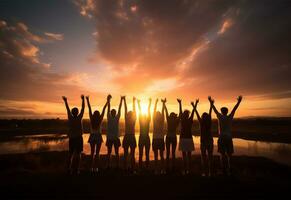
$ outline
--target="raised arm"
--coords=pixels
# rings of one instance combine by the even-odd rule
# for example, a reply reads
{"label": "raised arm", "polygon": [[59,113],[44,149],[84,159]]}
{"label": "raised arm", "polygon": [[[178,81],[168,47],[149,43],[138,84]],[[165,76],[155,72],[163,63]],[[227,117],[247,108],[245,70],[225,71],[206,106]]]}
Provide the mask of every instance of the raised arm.
{"label": "raised arm", "polygon": [[[194,102],[191,102],[191,104],[194,109],[195,112],[199,121],[201,121],[201,118],[197,109],[197,106],[199,102],[199,99],[196,99],[196,103],[194,104]],[[196,104],[196,107],[195,107],[195,104]]]}
{"label": "raised arm", "polygon": [[101,115],[101,119],[103,119],[105,112],[107,105],[108,107],[109,98],[109,94],[107,97],[107,100],[104,106],[103,107]]}
{"label": "raised arm", "polygon": [[110,116],[111,106],[111,100],[112,96],[109,94],[107,98],[108,105],[107,114],[107,118],[111,117]]}
{"label": "raised arm", "polygon": [[214,100],[210,97],[212,96],[209,96],[208,99],[211,105],[211,106],[216,114],[217,115],[221,115],[217,109],[216,108],[214,104]]}
{"label": "raised arm", "polygon": [[166,97],[163,101],[162,99],[163,105],[163,110],[164,108],[166,115],[167,120],[169,116],[167,107],[166,106]]}
{"label": "raised arm", "polygon": [[231,112],[230,116],[233,117],[234,117],[236,111],[240,104],[242,100],[242,96],[239,96],[237,99],[237,103],[236,104]]}
{"label": "raised arm", "polygon": [[179,118],[183,117],[182,116],[182,100],[181,99],[177,99],[177,100],[179,104]]}
{"label": "raised arm", "polygon": [[166,98],[165,98],[163,103],[162,110],[162,116],[164,122],[165,114],[165,108]]}
{"label": "raised arm", "polygon": [[67,115],[69,119],[72,115],[68,104],[67,99],[64,95],[62,98],[63,98],[67,112]]}
{"label": "raised arm", "polygon": [[213,108],[212,104],[214,104],[214,100],[210,98],[210,102],[209,115],[211,119],[211,116]]}
{"label": "raised arm", "polygon": [[136,99],[137,98],[133,97],[133,112],[135,115],[136,111]]}
{"label": "raised arm", "polygon": [[85,106],[85,99],[84,95],[81,95],[82,103],[82,105],[80,113],[78,116],[79,118],[83,118]]}
{"label": "raised arm", "polygon": [[121,96],[119,105],[118,110],[117,117],[120,118],[121,110],[122,105],[122,101],[125,97],[126,96]]}
{"label": "raised arm", "polygon": [[124,106],[125,110],[124,115],[124,119],[126,119],[127,114],[128,110],[127,112],[127,106],[126,97],[124,95]]}
{"label": "raised arm", "polygon": [[193,121],[194,116],[194,112],[195,112],[199,99],[198,102],[196,99],[195,105],[192,101],[191,103],[193,107],[190,118],[191,121]]}
{"label": "raised arm", "polygon": [[148,116],[150,119],[150,111],[152,99],[150,98],[149,98],[148,111]]}
{"label": "raised arm", "polygon": [[158,97],[155,102],[153,115],[155,116],[157,108],[158,101]]}
{"label": "raised arm", "polygon": [[90,106],[89,96],[86,96],[86,99],[89,111],[89,116],[91,120],[93,115],[92,113],[91,104]]}
{"label": "raised arm", "polygon": [[140,99],[137,99],[138,107],[139,111],[139,115],[141,115],[141,110]]}

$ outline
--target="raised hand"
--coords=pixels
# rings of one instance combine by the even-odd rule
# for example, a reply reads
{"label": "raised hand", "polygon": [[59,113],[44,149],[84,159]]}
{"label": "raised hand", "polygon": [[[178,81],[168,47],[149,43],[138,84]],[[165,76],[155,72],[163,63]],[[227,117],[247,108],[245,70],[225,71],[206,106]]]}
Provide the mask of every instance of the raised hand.
{"label": "raised hand", "polygon": [[242,100],[242,96],[238,96],[237,100],[239,101],[237,102],[241,102]]}
{"label": "raised hand", "polygon": [[194,108],[195,106],[195,105],[193,101],[192,100],[191,104]]}
{"label": "raised hand", "polygon": [[165,98],[160,100],[162,101],[160,102],[166,103],[167,101],[167,99]]}
{"label": "raised hand", "polygon": [[133,98],[133,101],[137,100],[136,99],[135,95]]}
{"label": "raised hand", "polygon": [[110,93],[107,97],[107,101],[110,101],[112,97]]}
{"label": "raised hand", "polygon": [[156,101],[156,103],[160,100],[157,98]]}
{"label": "raised hand", "polygon": [[214,102],[214,99],[211,98],[211,96],[208,96],[208,99],[211,104],[215,103]]}
{"label": "raised hand", "polygon": [[196,99],[195,105],[197,105],[199,103],[199,99]]}
{"label": "raised hand", "polygon": [[84,97],[85,98],[83,94],[81,96],[82,101],[83,99],[84,101]]}
{"label": "raised hand", "polygon": [[89,96],[86,96],[86,99],[89,100]]}
{"label": "raised hand", "polygon": [[121,96],[121,99],[125,99],[126,98],[125,94],[124,96]]}
{"label": "raised hand", "polygon": [[137,99],[137,102],[140,103],[140,99]]}
{"label": "raised hand", "polygon": [[62,99],[65,101],[67,101],[67,97],[63,96],[62,95]]}
{"label": "raised hand", "polygon": [[181,99],[177,99],[178,103],[181,103],[183,101]]}
{"label": "raised hand", "polygon": [[153,101],[151,100],[153,99],[149,98],[149,102]]}

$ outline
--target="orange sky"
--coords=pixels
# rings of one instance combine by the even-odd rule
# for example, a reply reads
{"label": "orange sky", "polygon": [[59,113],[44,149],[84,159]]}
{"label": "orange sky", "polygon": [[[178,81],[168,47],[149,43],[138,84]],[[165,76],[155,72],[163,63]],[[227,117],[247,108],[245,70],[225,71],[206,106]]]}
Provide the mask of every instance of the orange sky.
{"label": "orange sky", "polygon": [[61,96],[67,96],[71,107],[76,106],[80,107],[80,94],[90,95],[92,103],[97,109],[101,109],[109,92],[113,95],[112,105],[117,107],[120,95],[127,95],[129,104],[133,95],[145,101],[149,98],[167,98],[169,110],[178,112],[176,98],[182,98],[184,107],[190,109],[190,102],[199,97],[200,101],[198,108],[200,112],[207,111],[209,106],[206,96],[211,95],[216,101],[217,107],[226,106],[232,109],[238,95],[243,95],[244,99],[237,113],[237,117],[252,116],[291,116],[291,101],[290,24],[291,15],[282,3],[264,3],[257,1],[230,1],[210,2],[201,0],[193,1],[133,1],[79,0],[48,3],[44,2],[35,4],[33,8],[43,15],[33,12],[31,5],[11,0],[0,9],[0,86],[1,90],[0,105],[0,118],[65,118],[65,110]]}

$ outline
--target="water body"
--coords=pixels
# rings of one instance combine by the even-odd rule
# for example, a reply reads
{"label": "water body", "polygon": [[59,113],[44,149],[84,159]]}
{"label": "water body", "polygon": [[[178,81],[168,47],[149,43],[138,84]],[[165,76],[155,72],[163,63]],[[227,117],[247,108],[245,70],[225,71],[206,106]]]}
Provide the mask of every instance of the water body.
{"label": "water body", "polygon": [[[66,135],[60,134],[50,134],[46,135],[41,135],[19,136],[12,138],[11,140],[0,142],[0,154],[5,154],[24,153],[33,152],[56,151],[64,151],[68,149],[68,139]],[[280,143],[270,142],[264,142],[241,139],[233,138],[235,152],[234,155],[259,156],[269,158],[277,162],[285,164],[291,166],[291,144]],[[84,154],[90,154],[90,146],[87,142],[90,134],[83,134],[84,144]],[[193,136],[195,147],[194,154],[200,154],[200,137],[196,136]],[[107,151],[106,145],[105,147],[106,136],[102,135],[104,142],[101,148],[100,153],[105,155]],[[217,150],[217,138],[214,138],[214,154],[218,155]],[[153,151],[151,149],[150,154],[150,159],[154,159]],[[177,149],[177,158],[182,156],[181,152]],[[138,149],[135,153],[136,158],[138,158]],[[120,153],[123,154],[123,148],[120,148]],[[137,142],[140,135],[136,135]],[[150,134],[151,140],[152,142],[152,134]],[[123,136],[121,136],[121,143],[123,139]],[[179,141],[179,135],[178,137],[178,143]]]}

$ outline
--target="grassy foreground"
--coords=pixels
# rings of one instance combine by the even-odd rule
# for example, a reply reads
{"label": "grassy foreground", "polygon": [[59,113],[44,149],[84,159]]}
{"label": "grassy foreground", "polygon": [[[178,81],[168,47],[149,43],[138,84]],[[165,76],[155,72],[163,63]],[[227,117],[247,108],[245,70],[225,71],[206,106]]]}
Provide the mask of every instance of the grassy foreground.
{"label": "grassy foreground", "polygon": [[[89,156],[83,156],[82,169],[80,175],[67,175],[65,167],[67,152],[45,152],[43,153],[35,153],[8,155],[0,155],[0,183],[1,199],[14,199],[18,198],[39,199],[104,199],[168,199],[181,199],[185,197],[212,198],[261,198],[273,196],[277,197],[289,194],[291,179],[291,168],[287,166],[276,163],[268,159],[260,157],[252,157],[238,156],[233,158],[233,175],[230,177],[224,177],[217,174],[211,178],[200,176],[200,156],[193,156],[192,171],[190,175],[182,175],[179,170],[182,164],[181,159],[177,160],[176,166],[178,170],[165,175],[154,175],[153,171],[142,172],[135,175],[126,173],[122,170],[110,169],[111,170],[103,169],[97,174],[92,174],[87,170],[89,165]],[[219,158],[215,156],[215,167],[218,168],[219,164]],[[104,164],[105,157],[101,157],[101,163]]]}

